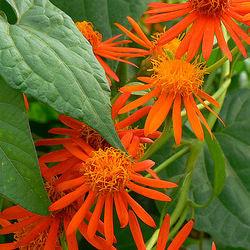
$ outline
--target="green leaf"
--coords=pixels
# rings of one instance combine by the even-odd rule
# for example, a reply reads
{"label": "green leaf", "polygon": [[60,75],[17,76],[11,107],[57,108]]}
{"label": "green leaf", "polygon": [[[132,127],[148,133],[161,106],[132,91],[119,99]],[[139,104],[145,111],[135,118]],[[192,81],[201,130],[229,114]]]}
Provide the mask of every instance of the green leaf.
{"label": "green leaf", "polygon": [[22,95],[17,91],[11,88],[5,83],[3,79],[0,79],[0,111],[1,115],[0,118],[0,194],[6,197],[16,203],[33,212],[41,214],[47,214],[48,212],[47,208],[49,204],[49,201],[46,192],[44,191],[42,179],[40,175],[36,154],[29,128],[27,116],[24,105]]}
{"label": "green leaf", "polygon": [[128,27],[126,16],[130,16],[138,20],[145,10],[146,10],[149,0],[93,0],[52,0],[51,2],[64,11],[75,21],[80,21],[84,20],[91,21],[94,25],[97,30],[103,35],[105,39],[109,38],[121,32],[113,25],[116,21]]}
{"label": "green leaf", "polygon": [[217,140],[216,137],[211,138],[211,137],[206,130],[205,137],[205,139],[207,144],[210,155],[213,160],[214,164],[214,172],[213,191],[213,197],[214,197],[218,196],[221,192],[224,186],[225,182],[226,175],[225,168],[225,159],[224,154],[222,150],[220,145]]}
{"label": "green leaf", "polygon": [[114,146],[121,147],[120,141],[115,131],[110,113],[110,90],[104,72],[102,68],[95,58],[92,52],[92,48],[75,26],[72,20],[63,12],[50,3],[48,0],[31,0],[14,1],[8,0],[12,7],[16,10],[18,19],[16,25],[10,25],[4,18],[0,17],[0,73],[9,85],[20,90],[49,105],[59,112],[71,116],[84,122],[100,132],[107,141]]}
{"label": "green leaf", "polygon": [[[226,246],[236,247],[249,248],[250,244],[250,172],[249,164],[250,160],[250,95],[250,90],[245,89],[233,93],[228,96],[222,109],[221,115],[226,124],[226,128],[221,125],[217,125],[215,134],[226,158],[226,175],[225,186],[221,194],[206,208],[196,210],[196,228],[208,233],[219,243]],[[203,202],[210,197],[212,190],[212,162],[205,149],[200,157],[199,162],[195,170],[193,181],[193,196],[196,202]]]}

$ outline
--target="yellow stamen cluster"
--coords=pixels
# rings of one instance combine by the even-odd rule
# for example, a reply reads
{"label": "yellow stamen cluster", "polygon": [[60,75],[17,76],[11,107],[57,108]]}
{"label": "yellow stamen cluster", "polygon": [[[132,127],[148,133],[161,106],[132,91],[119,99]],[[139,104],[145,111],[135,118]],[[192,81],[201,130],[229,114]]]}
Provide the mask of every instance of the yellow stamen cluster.
{"label": "yellow stamen cluster", "polygon": [[76,25],[77,27],[84,36],[91,44],[94,47],[98,45],[102,40],[102,35],[98,32],[94,30],[93,25],[91,22],[82,21],[84,22],[76,22]]}
{"label": "yellow stamen cluster", "polygon": [[175,59],[171,60],[167,57],[160,57],[157,59],[152,60],[153,69],[152,67],[153,73],[151,77],[155,80],[155,85],[161,86],[162,90],[166,91],[166,92],[175,94],[179,93],[183,96],[193,94],[191,93],[196,93],[198,89],[202,86],[204,78],[205,73],[204,64],[195,62],[189,63],[181,59]]}
{"label": "yellow stamen cluster", "polygon": [[228,8],[231,2],[231,0],[189,0],[194,10],[195,10],[201,13],[201,14],[208,15],[218,16],[219,15],[227,8]]}
{"label": "yellow stamen cluster", "polygon": [[86,179],[86,184],[89,185],[92,190],[99,194],[117,191],[119,191],[125,188],[127,182],[129,181],[131,173],[133,172],[133,163],[130,157],[123,152],[117,149],[111,147],[104,150],[102,149],[93,152],[91,157],[83,164],[82,168],[82,172]]}
{"label": "yellow stamen cluster", "polygon": [[110,147],[110,145],[100,134],[90,127],[89,126],[84,124],[82,127],[80,134],[80,138],[84,139],[93,149],[97,150],[100,148],[105,149],[106,147]]}

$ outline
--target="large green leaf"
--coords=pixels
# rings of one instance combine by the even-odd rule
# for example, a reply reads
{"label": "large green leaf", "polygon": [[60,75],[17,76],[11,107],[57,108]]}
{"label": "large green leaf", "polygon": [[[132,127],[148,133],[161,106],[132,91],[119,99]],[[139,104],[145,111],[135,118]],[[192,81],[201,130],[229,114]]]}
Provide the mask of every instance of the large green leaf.
{"label": "large green leaf", "polygon": [[35,150],[30,132],[22,95],[17,91],[11,88],[1,79],[0,80],[0,130],[0,194],[21,205],[31,211],[42,214],[47,214],[47,208],[49,204],[49,201],[43,187],[42,180],[40,174]]}
{"label": "large green leaf", "polygon": [[83,121],[101,133],[106,140],[116,147],[122,147],[116,134],[110,114],[110,90],[103,70],[93,55],[91,47],[74,25],[73,21],[63,12],[53,5],[47,0],[24,0],[20,1],[8,0],[8,1],[17,13],[17,23],[11,26],[2,16],[0,19],[0,73],[9,85],[26,93],[51,106],[59,112],[66,114]]}
{"label": "large green leaf", "polygon": [[[226,158],[226,179],[225,186],[222,192],[208,207],[197,209],[196,214],[196,228],[210,234],[217,241],[226,246],[249,248],[250,244],[250,164],[250,98],[250,90],[245,89],[235,92],[227,97],[221,113],[221,115],[226,124],[225,128],[220,125],[217,126],[215,134],[220,144]],[[211,178],[212,172],[212,163],[210,158],[204,150],[201,155],[195,171],[193,182],[193,196],[196,201],[202,203],[211,195],[212,189]]]}
{"label": "large green leaf", "polygon": [[147,4],[150,0],[94,0],[52,0],[51,2],[71,16],[74,21],[78,21],[87,20],[93,22],[97,30],[103,34],[104,38],[108,38],[120,32],[113,24],[116,22],[118,22],[126,26],[128,24],[125,16],[131,16],[138,20],[144,11],[146,10]]}

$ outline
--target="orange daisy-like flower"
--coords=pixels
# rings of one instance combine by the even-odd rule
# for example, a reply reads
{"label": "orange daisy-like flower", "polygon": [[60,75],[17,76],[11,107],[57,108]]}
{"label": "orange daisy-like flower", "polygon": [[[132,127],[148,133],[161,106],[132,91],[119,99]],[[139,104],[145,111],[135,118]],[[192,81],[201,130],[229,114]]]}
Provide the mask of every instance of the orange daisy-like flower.
{"label": "orange daisy-like flower", "polygon": [[217,107],[219,107],[219,103],[208,94],[201,90],[201,88],[206,71],[203,64],[196,62],[190,63],[181,59],[175,59],[171,60],[167,57],[159,57],[158,59],[152,61],[153,65],[152,71],[153,73],[151,77],[142,77],[138,78],[146,84],[142,85],[130,86],[125,86],[120,89],[121,92],[126,92],[130,93],[135,91],[146,90],[150,90],[147,94],[124,106],[119,112],[120,114],[128,112],[146,103],[153,98],[157,98],[150,111],[146,119],[145,128],[145,135],[151,134],[158,129],[166,118],[170,111],[171,107],[173,107],[172,114],[174,134],[176,143],[179,144],[182,136],[182,126],[181,109],[183,104],[186,110],[188,119],[195,134],[200,140],[204,140],[204,135],[201,123],[202,122],[210,133],[212,133],[204,117],[198,108],[194,98],[195,98],[207,108],[211,112],[217,115],[204,101],[205,99]]}
{"label": "orange daisy-like flower", "polygon": [[[49,207],[50,211],[59,211],[65,208],[78,199],[83,199],[83,203],[74,215],[67,228],[66,233],[68,235],[74,234],[76,230],[81,228],[81,224],[85,221],[88,211],[94,206],[92,217],[91,216],[86,229],[87,236],[91,239],[95,236],[98,226],[98,222],[103,211],[104,217],[104,235],[107,242],[112,246],[114,242],[113,213],[113,207],[115,207],[121,227],[125,227],[129,223],[133,237],[138,240],[138,230],[140,230],[135,214],[145,223],[151,227],[155,227],[155,223],[151,216],[128,194],[128,190],[133,191],[152,199],[163,201],[171,201],[170,197],[163,193],[147,187],[162,188],[173,188],[178,186],[174,183],[156,179],[144,178],[140,173],[153,166],[154,162],[150,160],[139,162],[135,161],[124,153],[116,149],[110,147],[105,149],[93,150],[89,156],[84,160],[79,168],[79,177],[60,182],[56,188],[60,191],[69,191],[69,193],[55,202]],[[86,151],[82,154],[86,156]]]}
{"label": "orange daisy-like flower", "polygon": [[122,46],[132,42],[128,40],[116,40],[122,35],[118,35],[114,37],[104,41],[101,34],[93,29],[93,25],[89,22],[84,21],[82,22],[77,22],[76,25],[80,31],[84,36],[90,43],[92,45],[93,51],[97,59],[102,66],[108,76],[118,82],[119,82],[119,78],[116,74],[103,59],[104,58],[122,62],[136,66],[127,60],[121,58],[128,57],[136,57],[146,52],[140,49],[124,47]]}
{"label": "orange daisy-like flower", "polygon": [[250,44],[250,39],[248,35],[238,24],[239,23],[249,25],[250,18],[244,17],[245,14],[249,13],[250,9],[249,1],[241,0],[188,0],[187,2],[178,4],[158,3],[149,3],[150,10],[145,13],[151,15],[146,20],[147,23],[156,23],[170,21],[185,16],[182,20],[168,30],[164,34],[160,39],[159,44],[163,44],[170,41],[187,29],[188,30],[176,53],[177,58],[179,58],[187,52],[187,57],[188,61],[192,60],[202,44],[202,50],[203,56],[207,61],[211,54],[214,42],[214,37],[216,36],[218,44],[223,53],[231,60],[233,59],[222,30],[222,24],[223,24],[239,49],[244,56],[248,56],[242,41],[243,40]]}
{"label": "orange daisy-like flower", "polygon": [[[42,139],[36,142],[36,146],[44,146],[64,144],[69,145],[69,143],[77,145],[80,147],[86,145],[86,143],[96,150],[100,149],[100,148],[104,149],[111,146],[100,134],[91,128],[87,125],[68,116],[60,115],[59,120],[69,128],[54,128],[48,131],[49,133],[67,136],[67,138]],[[148,113],[150,108],[147,107],[125,119],[116,123],[115,126],[118,134],[124,147],[132,157],[136,158],[140,158],[140,156],[143,152],[144,144],[153,143],[153,139],[160,137],[160,132],[156,132],[152,134],[145,138],[144,129],[133,129],[127,128],[139,120]],[[130,95],[126,95],[128,96],[118,98],[112,108],[112,114],[114,120],[117,117],[118,111],[126,101]]]}
{"label": "orange daisy-like flower", "polygon": [[[3,227],[0,230],[0,235],[14,233],[14,237],[15,241],[11,243],[0,244],[0,248],[7,249],[42,249],[46,250],[61,249],[60,244],[60,236],[62,232],[62,227],[66,228],[73,215],[76,209],[72,206],[68,208],[57,213],[53,213],[47,216],[38,215],[31,212],[17,205],[18,206],[13,206],[6,209],[0,213],[0,225]],[[57,193],[51,183],[47,182],[45,186],[49,196],[52,200],[56,200],[62,196],[62,193]],[[66,237],[69,249],[74,250],[78,250],[76,237],[72,235]],[[16,220],[17,222],[11,224],[11,221]]]}
{"label": "orange daisy-like flower", "polygon": [[176,38],[169,42],[160,46],[159,46],[158,42],[160,38],[164,35],[164,32],[159,32],[155,34],[152,36],[153,40],[150,40],[146,35],[138,24],[133,18],[129,17],[127,17],[128,20],[132,27],[135,32],[135,34],[130,31],[123,26],[117,23],[114,24],[123,32],[133,41],[141,46],[146,49],[147,53],[141,53],[140,57],[141,56],[149,55],[154,57],[160,55],[165,51],[166,52],[170,52],[174,54],[175,54],[180,44],[180,39]]}
{"label": "orange daisy-like flower", "polygon": [[[77,201],[70,206],[57,212],[54,212],[47,216],[35,214],[19,206],[13,206],[6,209],[2,212],[0,212],[0,224],[2,227],[0,230],[0,235],[2,235],[14,233],[14,242],[8,243],[0,244],[0,249],[11,250],[11,249],[30,250],[36,249],[37,250],[57,250],[61,249],[60,238],[62,234],[66,229],[73,216],[79,207]],[[87,224],[82,223],[79,230],[86,240],[98,249],[100,249],[105,246],[108,249],[112,249],[104,239],[96,235],[90,239],[86,233],[86,228]],[[45,187],[52,202],[64,196],[65,193],[56,191],[54,184],[56,183],[55,179],[51,182],[45,181]],[[66,235],[67,246],[69,250],[78,250],[78,245],[76,237],[73,233],[72,235]],[[103,223],[99,220],[97,230],[99,233],[103,233]],[[85,218],[89,221],[92,214],[89,212]],[[18,221],[13,223],[13,220]]]}

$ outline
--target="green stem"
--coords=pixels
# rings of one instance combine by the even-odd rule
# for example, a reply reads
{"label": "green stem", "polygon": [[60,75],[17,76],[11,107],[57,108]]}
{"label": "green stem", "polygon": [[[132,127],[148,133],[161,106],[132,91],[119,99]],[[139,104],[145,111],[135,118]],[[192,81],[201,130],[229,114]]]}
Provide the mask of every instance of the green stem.
{"label": "green stem", "polygon": [[[227,61],[228,61],[228,58],[225,56],[223,57],[215,63],[207,68],[206,70],[208,73],[212,73],[213,72],[219,68]],[[238,47],[234,47],[231,51],[232,55],[234,56],[238,51]]]}
{"label": "green stem", "polygon": [[[196,162],[202,148],[203,143],[198,141],[191,146],[190,153],[188,160],[187,159],[186,172],[186,177],[184,181],[182,186],[179,191],[180,195],[175,209],[171,216],[171,226],[173,226],[178,220],[180,218],[185,215],[185,208],[188,202],[188,195],[191,183],[193,170],[194,170]],[[157,229],[147,243],[147,247],[146,248],[147,250],[151,250],[153,248],[157,241],[159,233],[159,229]],[[179,226],[178,222],[176,225],[177,228],[177,224]]]}
{"label": "green stem", "polygon": [[[177,160],[179,158],[186,154],[190,149],[189,147],[185,147],[183,148],[177,152],[167,159],[157,167],[154,170],[154,172],[158,173],[163,170],[173,162]],[[144,177],[149,177],[152,175],[148,174]]]}
{"label": "green stem", "polygon": [[190,207],[186,207],[183,212],[178,221],[174,227],[171,231],[169,235],[169,239],[175,238],[174,237],[182,226],[186,219],[188,214],[189,208]]}
{"label": "green stem", "polygon": [[187,204],[189,191],[191,184],[193,172],[194,169],[199,155],[203,145],[203,143],[198,141],[193,144],[191,148],[189,157],[187,161],[186,170],[186,176],[182,186],[180,189],[180,195],[174,211],[171,216],[171,225],[174,225],[182,213]]}

